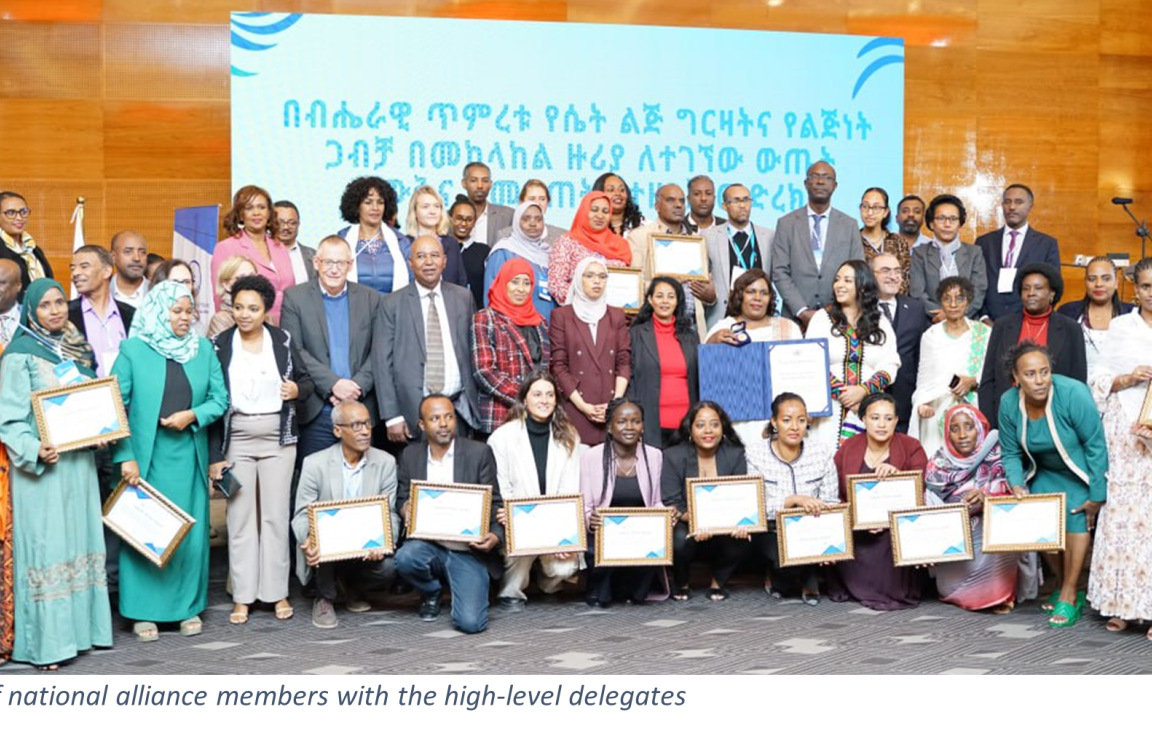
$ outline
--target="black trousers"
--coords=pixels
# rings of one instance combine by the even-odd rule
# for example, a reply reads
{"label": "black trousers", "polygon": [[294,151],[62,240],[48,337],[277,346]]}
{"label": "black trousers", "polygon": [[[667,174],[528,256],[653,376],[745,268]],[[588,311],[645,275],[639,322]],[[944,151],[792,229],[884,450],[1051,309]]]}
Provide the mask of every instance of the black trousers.
{"label": "black trousers", "polygon": [[792,566],[781,568],[776,530],[771,528],[768,532],[753,535],[751,552],[753,556],[766,562],[772,589],[785,596],[797,596],[805,589],[813,592],[818,591],[819,565]]}
{"label": "black trousers", "polygon": [[721,586],[726,584],[740,563],[752,552],[751,543],[746,540],[736,540],[729,536],[714,536],[703,543],[689,537],[689,527],[687,522],[677,522],[674,528],[673,539],[673,572],[675,588],[682,588],[689,584],[690,566],[697,558],[708,559],[713,577]]}
{"label": "black trousers", "polygon": [[595,567],[595,552],[588,552],[586,556],[587,574],[585,596],[589,603],[597,602],[606,605],[615,601],[630,601],[641,604],[648,597],[660,569],[656,567]]}
{"label": "black trousers", "polygon": [[394,559],[390,556],[381,561],[373,562],[353,559],[320,564],[314,571],[314,580],[318,596],[332,602],[336,600],[342,586],[346,596],[359,594],[369,591],[387,590],[396,577],[396,568]]}

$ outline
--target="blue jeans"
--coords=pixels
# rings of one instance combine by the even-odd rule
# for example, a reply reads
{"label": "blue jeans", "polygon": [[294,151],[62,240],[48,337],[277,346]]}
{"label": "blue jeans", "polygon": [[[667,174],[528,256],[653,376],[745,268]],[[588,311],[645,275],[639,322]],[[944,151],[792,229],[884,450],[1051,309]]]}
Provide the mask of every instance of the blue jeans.
{"label": "blue jeans", "polygon": [[448,583],[451,593],[451,616],[455,627],[465,633],[478,633],[484,631],[488,624],[489,575],[485,563],[470,552],[449,550],[433,542],[410,538],[402,544],[395,557],[397,570],[424,598],[441,594],[443,580]]}

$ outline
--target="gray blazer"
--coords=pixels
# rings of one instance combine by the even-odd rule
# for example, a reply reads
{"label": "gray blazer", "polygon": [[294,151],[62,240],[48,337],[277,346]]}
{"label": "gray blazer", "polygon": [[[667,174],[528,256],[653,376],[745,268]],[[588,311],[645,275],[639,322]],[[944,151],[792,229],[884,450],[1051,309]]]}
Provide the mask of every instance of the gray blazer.
{"label": "gray blazer", "polygon": [[[941,279],[941,263],[939,251],[933,242],[922,246],[912,253],[912,258],[909,281],[909,296],[923,302],[928,315],[941,308],[936,299],[936,292]],[[974,298],[970,300],[967,316],[976,319],[980,317],[988,285],[988,276],[984,257],[981,248],[972,244],[962,243],[956,253],[956,262],[959,275],[968,279],[973,283],[975,290]]]}
{"label": "gray blazer", "polygon": [[[717,224],[703,231],[701,235],[705,238],[717,301],[711,306],[705,306],[706,325],[709,330],[727,315],[727,304],[732,284],[731,257],[727,224]],[[771,250],[774,230],[751,223],[758,253],[761,261],[760,266],[771,279]],[[707,330],[700,330],[701,338],[705,337]]]}
{"label": "gray blazer", "polygon": [[[309,530],[308,506],[314,503],[344,500],[342,443],[337,443],[329,447],[306,457],[302,465],[296,495],[296,508],[291,524],[298,545],[307,542]],[[392,456],[381,450],[370,448],[363,458],[367,460],[361,480],[361,492],[363,497],[388,495],[393,538],[393,542],[399,544],[402,526],[396,503],[397,473],[397,462]],[[311,577],[312,570],[303,559],[303,553],[297,548],[297,574],[302,584],[306,585]]]}
{"label": "gray blazer", "polygon": [[832,285],[837,270],[843,262],[853,259],[864,260],[863,246],[856,219],[834,208],[830,209],[821,265],[817,267],[811,247],[811,227],[806,205],[779,218],[773,239],[771,256],[772,278],[778,292],[782,296],[785,315],[795,318],[802,308],[820,309],[832,301]]}
{"label": "gray blazer", "polygon": [[[418,435],[419,406],[424,394],[424,382],[426,355],[425,326],[417,283],[410,284],[384,297],[375,323],[373,359],[376,398],[381,418],[384,422],[402,415],[412,435]],[[448,325],[463,389],[462,395],[455,403],[458,414],[475,429],[479,424],[478,393],[471,366],[470,332],[475,308],[471,292],[464,288],[442,281],[440,287],[448,317]]]}
{"label": "gray blazer", "polygon": [[[329,354],[329,341],[324,302],[318,280],[288,288],[283,295],[281,326],[299,347],[307,369],[316,385],[313,395],[297,404],[300,424],[306,425],[316,417],[328,401],[333,387],[339,378],[332,370]],[[353,381],[363,390],[361,400],[368,408],[373,419],[377,420],[376,401],[371,395],[374,383],[372,368],[373,329],[382,295],[371,289],[356,283],[348,282],[350,332],[349,337],[349,363]]]}
{"label": "gray blazer", "polygon": [[512,223],[514,215],[514,208],[506,206],[489,203],[486,208],[487,214],[487,226],[486,243],[491,247],[495,246],[496,236],[501,229],[510,227]]}
{"label": "gray blazer", "polygon": [[302,244],[298,244],[302,256],[304,260],[307,278],[307,282],[314,282],[317,278],[315,268],[313,263],[316,253],[315,248],[309,247]]}

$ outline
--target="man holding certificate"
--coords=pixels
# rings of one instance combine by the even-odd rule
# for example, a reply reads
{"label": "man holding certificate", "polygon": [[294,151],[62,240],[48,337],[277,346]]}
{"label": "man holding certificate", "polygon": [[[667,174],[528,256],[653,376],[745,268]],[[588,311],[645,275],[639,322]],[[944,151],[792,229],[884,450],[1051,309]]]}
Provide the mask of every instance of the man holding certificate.
{"label": "man holding certificate", "polygon": [[[495,520],[495,513],[501,505],[496,465],[492,450],[485,444],[456,437],[456,414],[451,400],[442,395],[428,395],[421,404],[419,426],[427,440],[413,444],[402,453],[399,466],[398,494],[404,502],[401,515],[412,516],[412,481],[425,481],[443,486],[458,484],[492,486],[490,530],[472,542],[414,539],[410,537],[396,555],[397,569],[402,577],[414,586],[423,598],[419,613],[421,620],[432,621],[439,617],[443,584],[447,582],[451,591],[453,624],[464,633],[478,633],[487,629],[489,581],[503,576],[503,559],[496,550],[503,544],[503,529]],[[416,527],[410,522],[408,533],[413,533]]]}

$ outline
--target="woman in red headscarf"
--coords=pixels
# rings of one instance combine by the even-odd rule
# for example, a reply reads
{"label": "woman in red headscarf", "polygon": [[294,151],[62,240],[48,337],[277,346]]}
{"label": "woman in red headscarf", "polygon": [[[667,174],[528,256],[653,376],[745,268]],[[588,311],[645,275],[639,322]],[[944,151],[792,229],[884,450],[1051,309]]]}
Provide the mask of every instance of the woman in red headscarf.
{"label": "woman in red headscarf", "polygon": [[585,195],[577,211],[570,231],[557,240],[552,246],[549,267],[549,293],[560,306],[570,304],[569,293],[576,265],[585,258],[592,255],[599,255],[606,260],[609,267],[634,267],[631,247],[625,239],[613,233],[611,229],[612,208],[608,194],[598,191],[592,191]]}
{"label": "woman in red headscarf", "polygon": [[473,316],[472,359],[474,375],[479,388],[480,431],[490,433],[504,422],[507,412],[515,403],[521,383],[535,369],[547,369],[550,351],[547,322],[532,303],[532,294],[536,281],[531,264],[521,257],[515,257],[502,265],[489,289],[489,305]]}

